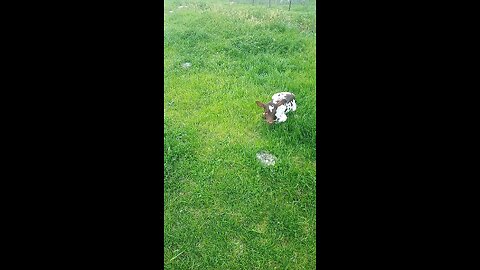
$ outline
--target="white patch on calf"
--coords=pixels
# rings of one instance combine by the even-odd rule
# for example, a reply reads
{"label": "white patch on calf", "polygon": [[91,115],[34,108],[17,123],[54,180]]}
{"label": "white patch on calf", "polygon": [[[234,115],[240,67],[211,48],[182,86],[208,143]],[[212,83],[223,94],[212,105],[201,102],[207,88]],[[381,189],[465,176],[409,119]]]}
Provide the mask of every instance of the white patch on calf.
{"label": "white patch on calf", "polygon": [[283,114],[279,116],[276,121],[279,123],[284,122],[288,119],[287,118],[286,114]]}
{"label": "white patch on calf", "polygon": [[270,105],[269,108],[270,112],[273,112],[274,106]]}
{"label": "white patch on calf", "polygon": [[295,100],[293,100],[291,101],[292,105],[291,104],[292,111],[296,111],[296,104]]}
{"label": "white patch on calf", "polygon": [[287,119],[287,117],[285,113],[287,112],[287,106],[285,105],[280,105],[277,109],[276,113],[275,115],[277,119],[275,120],[278,122],[285,122]]}
{"label": "white patch on calf", "polygon": [[287,113],[291,111],[295,111],[296,109],[296,105],[295,100],[292,100],[292,101],[285,104],[286,105],[286,109],[285,113]]}
{"label": "white patch on calf", "polygon": [[272,100],[275,104],[276,103],[286,98],[286,94],[287,95],[292,93],[286,92],[280,92],[282,93],[277,93],[272,96]]}
{"label": "white patch on calf", "polygon": [[276,114],[274,114],[278,117],[280,115],[284,114],[287,108],[287,106],[285,105],[281,105],[277,107]]}

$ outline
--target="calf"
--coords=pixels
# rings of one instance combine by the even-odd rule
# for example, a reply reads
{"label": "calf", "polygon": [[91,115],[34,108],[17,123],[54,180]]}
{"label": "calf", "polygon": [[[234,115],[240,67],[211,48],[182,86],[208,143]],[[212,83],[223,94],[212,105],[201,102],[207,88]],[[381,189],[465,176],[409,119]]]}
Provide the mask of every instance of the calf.
{"label": "calf", "polygon": [[256,104],[264,109],[263,115],[267,122],[269,124],[285,122],[287,119],[286,113],[296,110],[296,105],[295,98],[294,94],[287,92],[283,92],[272,95],[272,101],[266,104],[256,100]]}

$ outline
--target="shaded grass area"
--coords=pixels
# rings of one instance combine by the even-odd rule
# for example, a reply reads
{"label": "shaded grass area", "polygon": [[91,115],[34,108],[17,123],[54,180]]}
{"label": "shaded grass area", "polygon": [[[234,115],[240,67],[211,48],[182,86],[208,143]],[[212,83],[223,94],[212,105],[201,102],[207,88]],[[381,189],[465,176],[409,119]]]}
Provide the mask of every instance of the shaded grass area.
{"label": "shaded grass area", "polygon": [[[288,11],[271,8],[237,4],[231,5],[226,1],[172,1],[165,2],[164,81],[165,140],[164,217],[164,265],[166,269],[315,269],[315,208],[316,173],[315,156],[316,149],[315,104],[315,49],[314,12],[306,5]],[[290,113],[288,121],[281,125],[267,126],[261,117],[261,109],[256,106],[255,100],[268,101],[273,93],[289,90],[297,96],[298,111]],[[256,159],[256,154],[264,149],[278,157],[275,167],[262,167]],[[180,67],[183,62],[193,63],[190,69]],[[177,8],[185,4],[187,8]]]}

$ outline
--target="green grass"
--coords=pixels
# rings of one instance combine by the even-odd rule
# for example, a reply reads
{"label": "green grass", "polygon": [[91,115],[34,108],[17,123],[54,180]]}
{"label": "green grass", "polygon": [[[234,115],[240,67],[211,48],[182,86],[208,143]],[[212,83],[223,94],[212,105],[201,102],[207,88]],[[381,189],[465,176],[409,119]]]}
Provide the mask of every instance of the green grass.
{"label": "green grass", "polygon": [[[164,214],[164,269],[314,269],[316,264],[316,125],[315,60],[316,56],[314,3],[292,5],[292,10],[288,12],[288,6],[232,4],[227,1],[171,1],[165,1],[164,40],[164,100],[164,137],[165,141]],[[298,111],[289,113],[287,122],[269,127],[261,117],[262,111],[255,103],[256,99],[267,103],[273,94],[282,91],[291,91],[297,96]],[[256,159],[256,153],[265,150],[279,157],[274,167],[262,167]],[[186,70],[180,66],[185,62],[192,62],[192,67]],[[188,5],[180,10],[179,5]]]}

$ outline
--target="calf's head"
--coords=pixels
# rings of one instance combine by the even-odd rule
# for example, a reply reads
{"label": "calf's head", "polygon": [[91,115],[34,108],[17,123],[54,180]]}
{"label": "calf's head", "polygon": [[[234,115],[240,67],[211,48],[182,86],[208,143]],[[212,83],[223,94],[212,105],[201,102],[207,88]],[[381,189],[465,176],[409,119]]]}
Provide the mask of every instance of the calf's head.
{"label": "calf's head", "polygon": [[276,112],[277,108],[285,103],[285,100],[283,100],[277,103],[270,102],[266,104],[263,103],[259,101],[256,101],[257,106],[258,106],[264,109],[264,111],[263,115],[265,119],[268,124],[273,124],[275,121],[277,117],[276,116]]}

